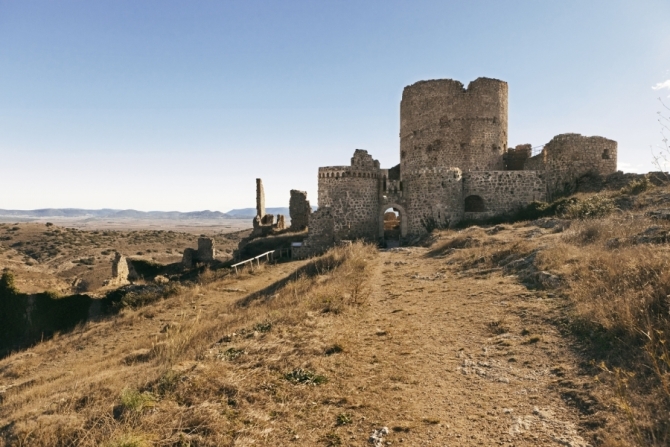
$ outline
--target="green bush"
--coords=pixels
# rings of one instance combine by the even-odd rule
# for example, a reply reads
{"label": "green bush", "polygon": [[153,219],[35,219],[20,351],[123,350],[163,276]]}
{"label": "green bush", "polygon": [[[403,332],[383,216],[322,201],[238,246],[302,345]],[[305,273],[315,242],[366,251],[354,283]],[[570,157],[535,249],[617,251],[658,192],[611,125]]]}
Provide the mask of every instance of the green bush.
{"label": "green bush", "polygon": [[599,195],[595,195],[568,205],[561,214],[565,217],[576,219],[586,219],[604,217],[612,213],[616,208],[614,203],[610,198]]}
{"label": "green bush", "polygon": [[125,410],[139,413],[145,409],[155,407],[156,398],[150,392],[140,392],[131,388],[127,388],[122,391],[120,398],[121,403]]}
{"label": "green bush", "polygon": [[621,189],[620,191],[622,194],[635,195],[639,194],[654,187],[653,183],[650,181],[648,176],[645,176],[637,180],[633,180]]}

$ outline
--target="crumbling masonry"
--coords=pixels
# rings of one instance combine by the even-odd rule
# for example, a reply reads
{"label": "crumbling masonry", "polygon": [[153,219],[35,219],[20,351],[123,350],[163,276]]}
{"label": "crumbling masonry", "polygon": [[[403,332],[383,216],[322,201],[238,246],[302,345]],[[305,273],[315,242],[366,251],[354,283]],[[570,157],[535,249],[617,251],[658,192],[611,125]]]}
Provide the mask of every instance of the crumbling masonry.
{"label": "crumbling masonry", "polygon": [[364,150],[356,149],[349,166],[320,167],[318,171],[318,210],[309,216],[308,235],[301,247],[294,248],[294,257],[303,257],[318,253],[341,240],[361,239],[375,241],[385,237],[384,224],[385,211],[392,209],[399,214],[401,241],[420,237],[432,228],[453,225],[464,219],[481,219],[512,212],[533,201],[550,199],[586,174],[605,176],[617,171],[617,142],[601,137],[587,137],[576,134],[557,135],[534,157],[530,144],[507,149],[508,125],[508,86],[505,81],[480,77],[465,87],[461,82],[450,80],[420,81],[404,89],[400,106],[400,164],[390,169],[382,169],[377,161]]}

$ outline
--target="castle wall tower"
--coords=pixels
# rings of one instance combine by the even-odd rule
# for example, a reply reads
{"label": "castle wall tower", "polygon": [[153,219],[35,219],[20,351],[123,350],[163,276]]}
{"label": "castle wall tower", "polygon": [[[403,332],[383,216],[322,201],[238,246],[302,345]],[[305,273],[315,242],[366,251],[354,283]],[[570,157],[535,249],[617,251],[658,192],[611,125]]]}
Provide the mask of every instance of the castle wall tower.
{"label": "castle wall tower", "polygon": [[479,78],[470,83],[466,89],[461,82],[450,80],[421,81],[404,88],[401,104],[400,140],[401,173],[412,172],[425,168],[459,168],[462,172],[490,170],[504,170],[503,155],[507,147],[508,111],[508,83],[499,80],[486,78]]}
{"label": "castle wall tower", "polygon": [[584,136],[572,133],[558,135],[545,145],[541,153],[525,161],[524,170],[537,170],[546,171],[547,191],[550,199],[556,194],[571,189],[577,179],[588,174],[606,176],[617,171],[617,142],[600,136]]}
{"label": "castle wall tower", "polygon": [[332,214],[337,217],[334,223],[335,240],[360,238],[376,240],[377,236],[380,183],[381,179],[379,166],[379,162],[375,160],[364,150],[357,149],[351,160],[351,166],[335,166],[319,168],[318,189],[318,208],[327,207],[332,208]]}

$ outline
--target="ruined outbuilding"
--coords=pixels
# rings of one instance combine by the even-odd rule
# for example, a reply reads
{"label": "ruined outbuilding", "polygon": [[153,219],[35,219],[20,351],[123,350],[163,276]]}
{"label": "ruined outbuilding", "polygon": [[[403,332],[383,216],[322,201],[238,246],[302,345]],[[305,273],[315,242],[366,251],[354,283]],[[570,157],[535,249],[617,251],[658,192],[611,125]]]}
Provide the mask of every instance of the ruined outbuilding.
{"label": "ruined outbuilding", "polygon": [[[321,167],[318,171],[318,210],[308,217],[309,233],[302,246],[294,249],[294,257],[308,256],[319,252],[339,241],[358,239],[376,241],[397,238],[398,242],[412,241],[434,228],[451,226],[465,219],[478,220],[515,211],[533,201],[545,201],[573,186],[576,180],[586,175],[606,176],[617,171],[617,142],[601,137],[588,137],[577,134],[564,134],[556,136],[535,155],[530,144],[508,148],[508,83],[496,79],[478,78],[466,87],[459,81],[451,80],[420,81],[404,89],[400,106],[400,164],[385,170],[366,150],[356,149],[349,165]],[[397,214],[399,224],[387,222],[385,230],[385,218],[392,211]]]}
{"label": "ruined outbuilding", "polygon": [[198,240],[198,249],[186,248],[183,253],[182,260],[182,265],[186,268],[191,268],[197,263],[210,263],[214,261],[216,256],[215,242],[212,238],[204,237],[200,237]]}

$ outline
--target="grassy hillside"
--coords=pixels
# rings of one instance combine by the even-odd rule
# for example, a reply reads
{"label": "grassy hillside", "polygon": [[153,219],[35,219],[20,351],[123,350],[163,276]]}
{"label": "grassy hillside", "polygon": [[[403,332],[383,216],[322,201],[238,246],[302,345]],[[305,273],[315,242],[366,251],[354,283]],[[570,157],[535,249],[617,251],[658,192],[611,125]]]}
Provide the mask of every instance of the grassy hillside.
{"label": "grassy hillside", "polygon": [[376,445],[535,445],[663,446],[670,440],[670,356],[667,350],[670,321],[670,187],[635,180],[618,191],[579,194],[551,204],[534,204],[523,212],[527,220],[435,231],[425,247],[407,247],[385,251],[361,244],[336,248],[316,259],[266,266],[234,276],[206,269],[157,299],[134,299],[116,315],[78,327],[0,361],[0,445],[63,446]]}

